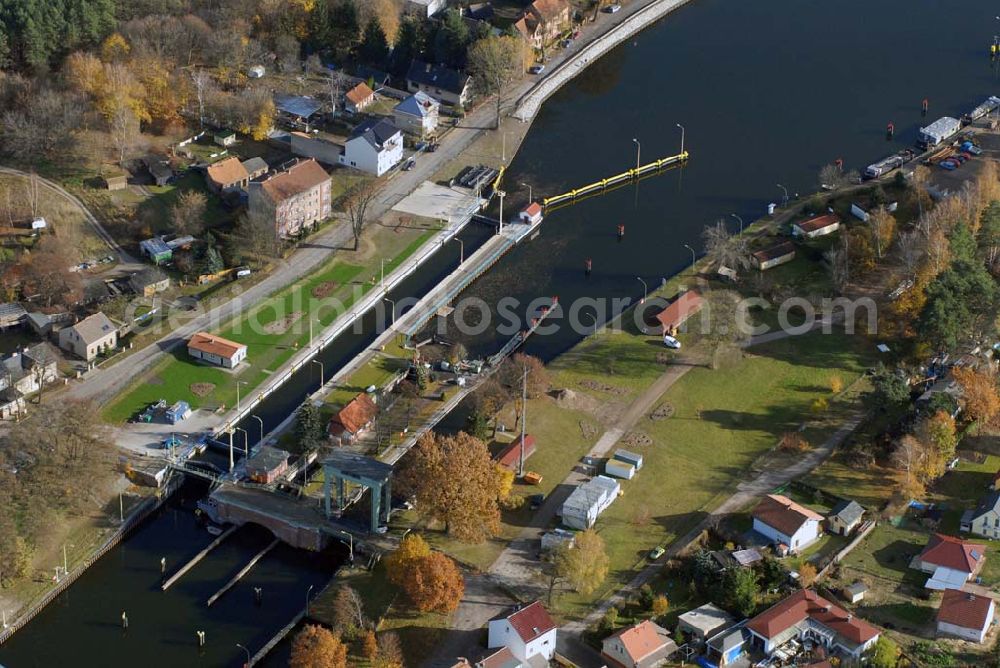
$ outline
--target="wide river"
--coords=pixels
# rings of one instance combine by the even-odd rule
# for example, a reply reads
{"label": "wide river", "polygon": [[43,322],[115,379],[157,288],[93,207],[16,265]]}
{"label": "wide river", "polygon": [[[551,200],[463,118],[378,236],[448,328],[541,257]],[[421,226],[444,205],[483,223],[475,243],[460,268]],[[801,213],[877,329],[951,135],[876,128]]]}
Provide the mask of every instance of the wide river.
{"label": "wide river", "polygon": [[[758,2],[695,0],[599,60],[545,103],[507,176],[508,203],[523,204],[527,182],[538,196],[581,185],[635,165],[637,138],[645,161],[679,152],[681,122],[692,158],[685,168],[553,213],[544,223],[540,237],[515,249],[466,293],[492,304],[509,295],[525,305],[533,298],[556,295],[565,306],[580,298],[635,298],[642,295],[641,277],[653,286],[691,261],[685,244],[700,250],[699,232],[707,224],[735,213],[749,222],[782,197],[779,182],[793,195],[816,189],[819,167],[838,158],[856,169],[912,143],[918,127],[943,115],[960,115],[1000,89],[1000,81],[985,52],[1000,24],[995,3],[979,0],[951,3],[940,0],[770,0]],[[268,541],[248,530],[226,544],[166,593],[159,592],[159,559],[165,555],[172,567],[211,540],[176,502],[100,562],[45,611],[0,648],[0,663],[9,668],[62,666],[237,666],[242,659],[236,641],[255,651],[300,608],[306,590],[329,575],[335,562],[281,549],[264,558],[247,579],[216,606],[206,608],[203,600]],[[269,429],[281,421],[319,381],[308,369],[260,407]],[[457,262],[452,249],[407,281],[394,296],[420,295]],[[530,339],[527,351],[549,360],[579,340],[580,333],[561,326],[556,333]],[[335,341],[322,355],[328,375],[371,339],[367,334]],[[501,338],[490,331],[467,340],[472,349],[493,352]],[[468,229],[466,252],[483,240],[484,228]],[[207,649],[200,653],[194,641],[196,630],[207,631]],[[265,589],[263,606],[253,606],[252,585]],[[896,140],[886,142],[885,125],[895,122]],[[129,613],[130,629],[122,633],[120,612]],[[922,98],[931,100],[927,119],[919,113]],[[616,225],[626,225],[625,240],[615,241]],[[593,259],[592,275],[584,277],[585,259]]]}

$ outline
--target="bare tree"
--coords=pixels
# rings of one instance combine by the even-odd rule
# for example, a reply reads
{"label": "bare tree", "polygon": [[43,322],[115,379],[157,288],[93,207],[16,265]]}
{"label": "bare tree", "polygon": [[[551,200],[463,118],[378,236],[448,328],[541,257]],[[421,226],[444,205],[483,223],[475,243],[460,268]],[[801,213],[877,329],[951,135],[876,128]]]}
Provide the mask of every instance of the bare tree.
{"label": "bare tree", "polygon": [[844,175],[841,169],[836,164],[827,164],[822,167],[819,173],[819,182],[822,187],[831,190],[839,189],[845,185]]}
{"label": "bare tree", "polygon": [[259,264],[264,264],[270,259],[280,256],[281,243],[277,236],[273,214],[252,206],[241,218],[238,224],[234,238],[237,247],[239,251],[254,259]]}
{"label": "bare tree", "polygon": [[38,217],[39,206],[40,184],[38,175],[33,170],[28,177],[23,180],[25,203],[33,220]]}
{"label": "bare tree", "polygon": [[495,128],[500,127],[502,95],[505,88],[519,78],[523,70],[523,60],[522,56],[523,44],[518,38],[510,36],[492,37],[477,40],[471,47],[468,54],[468,68],[473,78],[477,91],[485,96],[496,95],[496,115]]}
{"label": "bare tree", "polygon": [[110,136],[117,155],[119,166],[124,167],[126,160],[131,154],[138,143],[140,134],[139,122],[131,108],[125,104],[118,104],[112,112],[108,121]]}
{"label": "bare tree", "polygon": [[747,269],[750,265],[750,259],[746,239],[743,235],[732,235],[729,231],[725,221],[719,220],[713,225],[706,226],[702,232],[702,239],[707,256],[713,261],[720,265],[733,269]]}
{"label": "bare tree", "polygon": [[343,94],[349,80],[348,76],[341,70],[328,70],[328,90],[330,105],[330,114],[331,118],[335,118]]}
{"label": "bare tree", "polygon": [[372,180],[366,180],[357,184],[348,192],[345,202],[345,211],[351,224],[354,237],[354,250],[358,250],[362,231],[368,222],[368,210],[379,192],[378,184]]}
{"label": "bare tree", "polygon": [[907,277],[913,279],[920,260],[924,253],[924,245],[920,233],[915,231],[901,233],[898,238],[897,246],[900,259],[906,269]]}
{"label": "bare tree", "polygon": [[851,264],[849,248],[849,235],[843,234],[841,238],[840,246],[832,249],[826,253],[826,258],[834,287],[838,292],[842,293],[849,282]]}
{"label": "bare tree", "polygon": [[171,217],[176,233],[198,236],[204,228],[204,217],[207,207],[207,198],[202,192],[195,190],[187,190],[180,195],[171,210]]}
{"label": "bare tree", "polygon": [[205,113],[205,103],[207,94],[212,82],[211,77],[204,69],[198,68],[191,73],[191,77],[195,92],[199,113],[199,127],[204,129]]}

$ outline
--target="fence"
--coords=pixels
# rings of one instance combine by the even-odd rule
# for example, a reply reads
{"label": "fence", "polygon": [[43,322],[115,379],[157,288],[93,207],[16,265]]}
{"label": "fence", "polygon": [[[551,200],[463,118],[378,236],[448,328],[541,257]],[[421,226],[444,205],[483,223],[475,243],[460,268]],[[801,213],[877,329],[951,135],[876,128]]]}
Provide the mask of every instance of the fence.
{"label": "fence", "polygon": [[11,622],[8,628],[0,632],[0,645],[7,641],[14,633],[28,623],[50,603],[67,589],[91,566],[117,545],[165,502],[179,486],[183,478],[177,477],[167,484],[157,497],[144,500],[104,544],[64,577],[57,586],[50,590],[40,599],[29,607],[27,611]]}
{"label": "fence", "polygon": [[854,539],[846,546],[833,556],[829,563],[822,568],[817,575],[817,579],[823,579],[833,567],[838,564],[868,536],[878,524],[872,520],[867,520],[861,527]]}

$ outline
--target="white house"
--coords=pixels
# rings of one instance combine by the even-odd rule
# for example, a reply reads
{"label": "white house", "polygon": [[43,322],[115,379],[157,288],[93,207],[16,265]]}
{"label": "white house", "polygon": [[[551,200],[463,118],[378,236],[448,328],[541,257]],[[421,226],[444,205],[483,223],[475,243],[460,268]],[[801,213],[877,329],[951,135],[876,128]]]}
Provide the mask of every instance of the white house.
{"label": "white house", "polygon": [[377,119],[372,119],[359,125],[345,143],[344,152],[340,159],[341,164],[356,168],[362,171],[381,176],[403,159],[403,140],[401,131],[388,121]]}
{"label": "white house", "polygon": [[982,569],[985,562],[985,547],[981,544],[970,543],[957,538],[936,533],[930,539],[923,552],[912,560],[910,567],[932,575],[927,581],[925,587],[936,590],[959,589]]}
{"label": "white house", "polygon": [[655,668],[665,663],[677,650],[677,646],[667,630],[650,620],[646,620],[623,629],[602,640],[602,656],[611,666],[627,668]]}
{"label": "white house", "polygon": [[405,6],[405,11],[422,19],[426,19],[430,18],[447,6],[447,0],[407,0]]}
{"label": "white house", "polygon": [[951,636],[978,643],[983,643],[991,625],[995,612],[995,602],[991,597],[954,589],[946,589],[944,593],[936,618],[938,635]]}
{"label": "white house", "polygon": [[820,536],[820,528],[823,517],[817,513],[802,506],[781,495],[772,494],[765,497],[752,512],[754,530],[768,538],[779,546],[784,545],[789,552],[796,552],[815,542]]}
{"label": "white house", "polygon": [[408,92],[413,93],[421,91],[444,104],[466,106],[469,101],[471,93],[470,88],[471,77],[463,72],[439,65],[413,60],[409,68],[406,77]]}
{"label": "white house", "polygon": [[395,106],[393,110],[393,117],[396,127],[409,134],[423,138],[436,130],[439,122],[440,103],[422,91],[418,91]]}
{"label": "white house", "polygon": [[530,604],[516,609],[507,616],[491,620],[488,625],[488,649],[507,647],[515,657],[522,661],[528,661],[535,657],[540,657],[546,661],[552,660],[556,647],[557,627],[546,610],[538,600]]}
{"label": "white house", "polygon": [[117,345],[118,335],[118,328],[101,311],[82,320],[71,327],[67,327],[59,331],[59,347],[70,352],[87,361],[91,361],[100,353],[114,349]]}
{"label": "white house", "polygon": [[966,510],[961,519],[960,530],[989,538],[1000,538],[1000,491],[992,491],[981,500],[975,509]]}
{"label": "white house", "polygon": [[829,650],[837,650],[854,659],[859,659],[877,640],[880,634],[879,629],[837,606],[810,589],[796,592],[747,622],[745,628],[752,634],[752,644],[769,656],[791,639],[796,637],[801,641],[810,641]]}
{"label": "white house", "polygon": [[218,366],[231,369],[236,367],[246,358],[248,346],[204,332],[200,332],[193,335],[188,343],[188,353],[193,357]]}
{"label": "white house", "polygon": [[543,217],[543,208],[536,202],[532,202],[519,213],[519,220],[523,223],[530,225],[540,223]]}

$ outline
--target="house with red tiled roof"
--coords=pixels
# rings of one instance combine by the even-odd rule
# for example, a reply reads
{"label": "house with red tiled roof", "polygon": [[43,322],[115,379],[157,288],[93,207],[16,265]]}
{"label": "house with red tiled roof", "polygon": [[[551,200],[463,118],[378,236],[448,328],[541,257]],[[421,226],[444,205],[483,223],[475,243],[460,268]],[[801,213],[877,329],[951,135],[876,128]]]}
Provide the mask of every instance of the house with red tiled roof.
{"label": "house with red tiled roof", "polygon": [[653,668],[661,665],[678,650],[676,644],[671,638],[668,631],[650,620],[647,620],[621,630],[602,641],[602,656],[610,667],[631,668]]}
{"label": "house with red tiled roof", "polygon": [[527,668],[528,664],[516,658],[509,648],[503,647],[485,655],[475,664],[475,668]]}
{"label": "house with red tiled roof", "polygon": [[344,445],[350,444],[366,429],[370,427],[378,412],[377,404],[368,393],[363,392],[358,394],[355,398],[335,414],[328,425],[328,433],[330,437]]}
{"label": "house with red tiled roof", "polygon": [[556,646],[557,626],[539,600],[525,606],[520,606],[508,615],[491,620],[488,625],[488,647],[492,649],[504,647],[508,648],[517,659],[527,662],[537,661],[536,656],[549,662],[553,658]]}
{"label": "house with red tiled roof", "polygon": [[247,357],[247,346],[206,332],[198,332],[191,337],[188,342],[188,352],[190,356],[224,368],[234,368]]}
{"label": "house with red tiled roof", "polygon": [[366,83],[362,82],[354,87],[345,94],[345,107],[348,112],[355,114],[363,110],[372,104],[375,100],[375,93]]}
{"label": "house with red tiled roof", "polygon": [[791,229],[793,236],[801,238],[813,238],[830,234],[840,229],[841,223],[840,219],[834,214],[826,214],[828,215],[817,216],[810,219],[792,224]]}
{"label": "house with red tiled roof", "polygon": [[675,334],[680,327],[692,316],[700,312],[704,305],[704,300],[699,292],[692,290],[688,290],[679,296],[656,315],[656,319],[660,324],[664,334]]}
{"label": "house with red tiled roof", "polygon": [[751,633],[753,645],[769,656],[791,640],[808,641],[834,652],[838,652],[853,659],[857,659],[876,642],[880,634],[880,630],[809,589],[796,592],[747,622],[746,629]]}
{"label": "house with red tiled roof", "polygon": [[532,202],[522,210],[519,215],[519,218],[523,223],[531,225],[541,221],[543,216],[543,210],[540,204],[536,202]]}
{"label": "house with red tiled roof", "polygon": [[250,177],[244,165],[238,157],[232,156],[210,165],[206,168],[206,176],[209,187],[216,192],[227,192],[246,188],[249,182]]}
{"label": "house with red tiled roof", "polygon": [[822,516],[782,495],[771,494],[766,496],[752,511],[753,529],[779,546],[779,551],[784,550],[796,552],[815,542],[820,537]]}
{"label": "house with red tiled roof", "polygon": [[[518,436],[516,440],[512,442],[505,447],[496,455],[495,460],[499,465],[511,471],[517,472],[521,457],[522,437]],[[523,446],[524,452],[523,457],[526,461],[536,451],[536,442],[534,436],[527,433],[523,439]]]}
{"label": "house with red tiled roof", "polygon": [[909,565],[913,568],[931,574],[925,585],[930,590],[960,589],[981,570],[985,562],[985,545],[969,542],[954,537],[936,533],[930,539],[927,546]]}
{"label": "house with red tiled roof", "polygon": [[937,635],[956,637],[979,643],[983,643],[991,625],[995,614],[995,602],[992,597],[954,589],[946,589],[936,617],[937,625]]}

